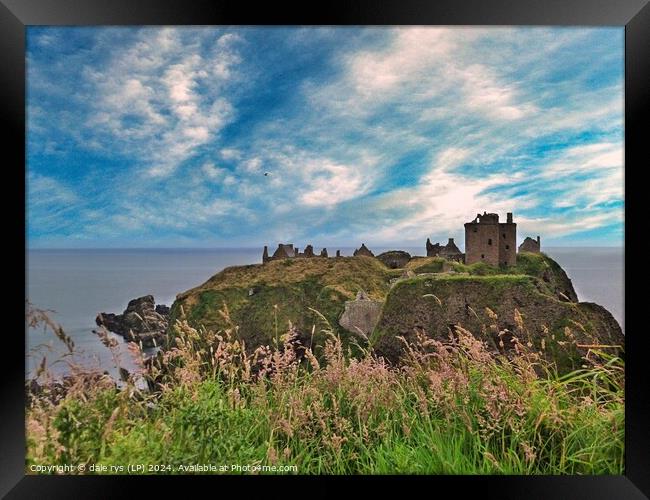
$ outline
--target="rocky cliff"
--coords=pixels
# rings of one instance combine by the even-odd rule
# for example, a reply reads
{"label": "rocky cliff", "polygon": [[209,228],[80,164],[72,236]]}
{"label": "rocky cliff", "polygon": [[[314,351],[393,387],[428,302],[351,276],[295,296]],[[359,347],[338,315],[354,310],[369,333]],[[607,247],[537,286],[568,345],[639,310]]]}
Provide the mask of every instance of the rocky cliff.
{"label": "rocky cliff", "polygon": [[[441,273],[417,276],[399,281],[389,292],[374,333],[377,353],[395,362],[404,351],[404,343],[397,337],[402,337],[409,341],[414,339],[417,331],[425,332],[429,337],[446,341],[458,325],[467,329],[498,351],[507,351],[513,348],[512,337],[516,336],[519,341],[545,353],[548,358],[557,361],[561,368],[576,368],[581,355],[586,353],[587,347],[575,348],[576,344],[580,346],[624,346],[624,338],[619,325],[608,311],[596,304],[571,302],[557,298],[540,278],[523,275],[504,275],[480,276]],[[611,353],[620,353],[621,349],[607,347]]]}
{"label": "rocky cliff", "polygon": [[[542,335],[549,335],[562,342],[567,333],[585,345],[623,345],[624,339],[620,327],[608,311],[595,304],[579,303],[570,280],[558,264],[543,254],[521,253],[516,266],[498,269],[482,264],[469,266],[435,257],[405,259],[404,267],[393,269],[395,258],[386,263],[377,258],[363,256],[334,258],[290,259],[269,262],[265,264],[233,267],[225,269],[200,286],[178,295],[170,313],[171,323],[184,316],[191,324],[211,329],[237,327],[237,333],[251,349],[270,342],[288,329],[289,322],[316,346],[321,342],[322,319],[314,310],[318,311],[344,340],[367,335],[375,342],[377,352],[390,360],[397,361],[402,351],[398,336],[411,337],[418,329],[433,337],[447,337],[455,325],[460,325],[494,344],[509,334],[525,334],[532,344],[541,347]],[[514,318],[519,313],[524,331]],[[505,331],[499,338],[492,335]]]}

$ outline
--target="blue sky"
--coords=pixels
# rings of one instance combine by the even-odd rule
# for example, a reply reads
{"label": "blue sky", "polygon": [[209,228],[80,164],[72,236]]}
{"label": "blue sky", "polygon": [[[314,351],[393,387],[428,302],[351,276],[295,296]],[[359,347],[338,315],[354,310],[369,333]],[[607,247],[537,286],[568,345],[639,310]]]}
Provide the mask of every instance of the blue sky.
{"label": "blue sky", "polygon": [[495,27],[253,28],[232,27],[70,28],[27,28],[27,239],[29,247],[221,247],[274,245],[281,241],[320,246],[421,246],[428,236],[434,241],[454,237],[463,246],[463,224],[480,212],[514,213],[519,239],[540,234],[544,245],[623,245],[623,100],[624,28],[499,28]]}

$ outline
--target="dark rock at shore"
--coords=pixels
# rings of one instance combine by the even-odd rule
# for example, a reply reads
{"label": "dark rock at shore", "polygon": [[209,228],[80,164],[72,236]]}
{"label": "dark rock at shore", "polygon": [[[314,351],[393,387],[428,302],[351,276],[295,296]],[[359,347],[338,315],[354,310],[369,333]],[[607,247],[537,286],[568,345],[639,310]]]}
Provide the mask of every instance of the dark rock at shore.
{"label": "dark rock at shore", "polygon": [[96,324],[122,336],[129,341],[141,342],[144,347],[160,346],[162,342],[169,323],[169,307],[165,305],[156,305],[153,295],[147,295],[130,301],[122,314],[100,312],[96,318]]}
{"label": "dark rock at shore", "polygon": [[64,399],[70,389],[71,388],[80,384],[86,388],[91,387],[96,388],[100,386],[107,388],[117,388],[117,384],[105,370],[103,373],[90,371],[88,372],[83,372],[72,375],[66,375],[59,379],[43,382],[33,377],[27,381],[25,387],[27,397],[25,399],[28,407],[34,399],[45,398],[53,404],[57,404]]}

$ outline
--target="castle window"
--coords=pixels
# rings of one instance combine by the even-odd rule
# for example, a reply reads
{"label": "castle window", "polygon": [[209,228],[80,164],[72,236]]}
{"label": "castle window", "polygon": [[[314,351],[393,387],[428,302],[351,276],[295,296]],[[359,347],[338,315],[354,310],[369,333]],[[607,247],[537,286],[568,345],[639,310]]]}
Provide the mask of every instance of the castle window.
{"label": "castle window", "polygon": [[481,258],[483,259],[485,257],[484,254],[481,254]]}
{"label": "castle window", "polygon": [[505,240],[506,237],[506,234],[504,233],[503,232],[502,236]]}
{"label": "castle window", "polygon": [[492,239],[488,239],[488,245],[492,245]]}
{"label": "castle window", "polygon": [[505,247],[507,251],[509,249],[509,245],[507,245]]}

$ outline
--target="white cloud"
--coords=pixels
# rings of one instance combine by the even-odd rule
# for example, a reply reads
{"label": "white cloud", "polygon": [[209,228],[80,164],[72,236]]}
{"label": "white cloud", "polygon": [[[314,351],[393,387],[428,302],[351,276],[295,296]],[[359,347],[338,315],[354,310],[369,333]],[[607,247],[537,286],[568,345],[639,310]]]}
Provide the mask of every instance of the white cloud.
{"label": "white cloud", "polygon": [[[345,78],[324,89],[311,89],[311,101],[317,103],[329,103],[345,114],[368,114],[388,103],[397,101],[420,105],[418,112],[412,114],[415,119],[420,115],[434,116],[439,112],[441,117],[450,115],[461,109],[468,113],[480,113],[484,118],[500,121],[517,120],[534,114],[538,109],[534,104],[525,101],[524,94],[515,82],[506,82],[498,73],[496,68],[491,68],[465,54],[466,47],[487,34],[489,30],[477,28],[472,29],[431,27],[404,27],[391,29],[391,40],[386,46],[352,53],[344,59]],[[448,100],[446,108],[429,108],[422,103],[441,99]]]}
{"label": "white cloud", "polygon": [[437,66],[442,69],[448,64],[447,58],[451,55],[455,46],[454,31],[447,28],[397,28],[392,31],[393,39],[387,48],[366,50],[352,55],[346,61],[350,80],[357,93],[365,98],[374,99],[380,94],[400,90],[419,81],[425,85],[431,83],[430,69]]}
{"label": "white cloud", "polygon": [[620,143],[606,142],[600,142],[570,147],[562,151],[561,155],[547,164],[543,165],[541,169],[541,176],[545,178],[554,178],[572,176],[578,173],[597,173],[604,170],[612,170],[611,174],[620,174],[623,170],[623,145]]}
{"label": "white cloud", "polygon": [[209,137],[210,133],[208,128],[203,126],[197,127],[189,127],[184,129],[183,132],[185,136],[195,140],[198,142],[206,142]]}
{"label": "white cloud", "polygon": [[238,182],[236,177],[232,175],[226,175],[223,181],[223,185],[226,186],[231,186],[237,184],[237,182]]}
{"label": "white cloud", "polygon": [[459,166],[463,160],[467,159],[471,155],[471,151],[468,149],[450,147],[443,150],[438,156],[435,162],[436,169],[441,170],[447,170]]}
{"label": "white cloud", "polygon": [[466,155],[458,150],[451,148],[442,151],[428,172],[416,186],[396,190],[377,198],[371,209],[377,211],[377,217],[388,214],[396,214],[396,219],[374,231],[370,231],[363,237],[381,241],[419,240],[431,236],[435,238],[458,237],[462,232],[463,224],[471,219],[473,214],[486,210],[503,213],[513,211],[515,206],[519,209],[530,207],[533,202],[525,197],[520,197],[516,200],[502,198],[498,195],[485,193],[489,188],[500,187],[508,182],[507,176],[500,174],[488,175],[482,178],[467,177],[449,170],[452,164],[456,164]]}
{"label": "white cloud", "polygon": [[[566,148],[558,158],[540,166],[538,178],[547,182],[551,180],[562,188],[563,195],[555,200],[553,206],[560,208],[590,209],[600,204],[617,202],[624,200],[624,157],[622,143],[609,142],[598,142]],[[616,210],[622,212],[621,208]]]}
{"label": "white cloud", "polygon": [[241,162],[239,168],[244,172],[251,174],[255,174],[260,172],[263,164],[263,160],[259,157],[254,157]]}
{"label": "white cloud", "polygon": [[518,92],[515,85],[500,83],[494,71],[480,64],[473,64],[466,68],[458,70],[462,76],[461,79],[465,96],[465,103],[468,107],[498,120],[515,120],[530,116],[538,110],[532,103],[517,103],[517,96]]}
{"label": "white cloud", "polygon": [[344,165],[328,163],[317,163],[308,166],[309,178],[309,187],[301,193],[298,199],[300,203],[309,206],[321,206],[328,207],[362,195],[368,190],[370,183],[365,183],[361,172],[357,168]]}
{"label": "white cloud", "polygon": [[64,185],[55,178],[33,173],[29,173],[27,181],[28,197],[32,206],[37,205],[43,205],[56,204],[69,206],[79,201],[79,197],[68,187]]}
{"label": "white cloud", "polygon": [[105,143],[113,145],[118,140],[122,153],[135,153],[149,165],[148,173],[155,177],[166,177],[194,154],[198,148],[215,138],[224,126],[234,118],[233,104],[221,95],[224,86],[229,85],[236,76],[235,66],[241,61],[233,45],[239,37],[224,35],[212,40],[212,48],[206,53],[202,51],[200,42],[209,43],[211,32],[198,30],[190,33],[183,29],[165,28],[161,30],[143,29],[130,46],[115,52],[105,69],[87,68],[85,74],[96,95],[96,102],[92,103],[93,113],[86,124],[105,137]]}
{"label": "white cloud", "polygon": [[[250,147],[272,173],[260,197],[272,206],[280,224],[286,224],[289,214],[296,215],[285,200],[294,200],[306,209],[338,208],[317,216],[308,211],[303,216],[313,222],[341,220],[348,234],[364,234],[366,239],[389,241],[422,234],[462,232],[462,226],[474,213],[485,211],[527,213],[571,196],[554,194],[543,184],[563,162],[567,167],[565,184],[590,199],[570,209],[618,199],[622,168],[615,163],[621,147],[615,138],[606,140],[609,145],[569,151],[550,166],[536,163],[538,153],[526,151],[531,143],[546,135],[586,130],[607,132],[622,122],[620,91],[616,86],[585,91],[577,81],[561,81],[544,87],[538,94],[539,82],[530,79],[548,78],[550,68],[558,63],[576,41],[582,43],[583,33],[536,29],[530,32],[530,44],[542,44],[553,53],[525,50],[522,33],[510,29],[502,30],[503,36],[495,36],[495,29],[401,28],[389,30],[386,42],[340,55],[340,74],[326,82],[310,81],[302,87],[305,103],[296,119],[284,117],[258,130],[258,139]],[[393,187],[390,178],[408,178],[401,170],[414,170],[408,187]],[[404,160],[414,152],[428,150],[429,159]],[[592,179],[588,183],[570,179],[580,169]],[[267,146],[280,137],[294,139],[281,147]],[[319,138],[312,151],[297,144]],[[504,41],[491,52],[481,48],[495,42]],[[557,221],[568,221],[572,215],[557,215]],[[356,221],[341,211],[359,213]],[[567,222],[567,226],[580,231],[581,225]],[[374,161],[363,163],[364,155],[372,157]],[[553,92],[568,95],[558,100]]]}
{"label": "white cloud", "polygon": [[523,216],[517,218],[518,230],[522,240],[524,235],[531,234],[542,234],[549,238],[556,238],[580,232],[596,229],[616,223],[623,223],[623,212],[619,210],[615,211],[598,213],[591,213],[579,212],[562,216],[544,217],[540,217],[536,218]]}

